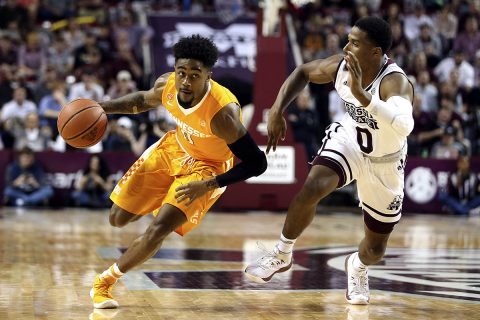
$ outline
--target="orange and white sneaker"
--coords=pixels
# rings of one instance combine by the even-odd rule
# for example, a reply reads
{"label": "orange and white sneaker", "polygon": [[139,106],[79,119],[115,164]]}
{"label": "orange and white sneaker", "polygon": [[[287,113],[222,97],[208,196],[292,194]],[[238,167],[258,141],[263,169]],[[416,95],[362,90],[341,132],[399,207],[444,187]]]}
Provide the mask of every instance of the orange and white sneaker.
{"label": "orange and white sneaker", "polygon": [[100,277],[100,274],[97,274],[94,282],[93,287],[90,292],[90,295],[93,300],[94,308],[103,309],[116,308],[120,307],[117,301],[113,299],[111,292],[113,287],[117,280],[113,277]]}

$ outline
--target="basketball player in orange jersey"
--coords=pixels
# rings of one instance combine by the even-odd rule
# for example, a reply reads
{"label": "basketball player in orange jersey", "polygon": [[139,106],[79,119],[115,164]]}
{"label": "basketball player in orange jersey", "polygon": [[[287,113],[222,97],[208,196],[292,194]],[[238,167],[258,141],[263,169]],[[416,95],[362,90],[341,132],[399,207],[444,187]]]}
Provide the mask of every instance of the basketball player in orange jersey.
{"label": "basketball player in orange jersey", "polygon": [[[174,46],[175,65],[174,72],[161,75],[150,90],[133,93],[111,101],[99,103],[106,113],[132,114],[146,111],[162,105],[170,112],[177,124],[176,130],[169,132],[145,151],[120,180],[111,194],[112,206],[109,219],[112,226],[122,227],[144,215],[155,212],[154,217],[144,234],[135,239],[124,254],[110,267],[96,277],[90,294],[95,308],[115,308],[119,305],[111,295],[112,286],[124,273],[139,265],[154,255],[160,248],[164,239],[174,231],[183,236],[199,224],[207,211],[225,190],[225,186],[262,174],[267,168],[266,156],[258,147],[242,124],[240,107],[235,95],[211,79],[211,70],[218,57],[217,47],[208,39],[195,35],[181,39]],[[240,159],[240,163],[233,166],[233,155]]]}
{"label": "basketball player in orange jersey", "polygon": [[332,123],[327,129],[324,140],[303,187],[294,197],[290,204],[280,239],[273,250],[248,266],[245,270],[247,276],[257,282],[267,282],[277,273],[287,271],[292,266],[292,252],[295,241],[314,218],[318,202],[336,189],[344,186],[355,180],[363,214],[365,235],[359,246],[358,251],[346,257],[345,265],[348,281],[346,299],[351,304],[368,304],[370,299],[367,267],[380,261],[384,255],[389,237],[396,223],[400,220],[403,195],[405,158],[407,148],[406,139],[414,126],[412,112],[413,87],[403,70],[387,57],[386,53],[391,45],[392,38],[389,24],[377,17],[366,17],[357,21],[348,36],[348,42],[343,50],[344,54],[310,62],[296,68],[283,84],[274,103],[269,112],[267,153],[275,149],[279,139],[285,137],[286,125],[282,114],[289,104],[309,82],[322,84],[332,82],[343,101],[347,112],[341,121]]}

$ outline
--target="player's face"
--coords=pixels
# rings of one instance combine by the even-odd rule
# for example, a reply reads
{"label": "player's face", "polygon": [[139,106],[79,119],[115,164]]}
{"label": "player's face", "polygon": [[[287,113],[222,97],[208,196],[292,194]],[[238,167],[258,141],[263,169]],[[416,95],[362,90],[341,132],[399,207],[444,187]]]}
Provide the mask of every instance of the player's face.
{"label": "player's face", "polygon": [[189,107],[198,103],[202,99],[206,92],[208,87],[208,82],[211,76],[211,71],[203,65],[203,63],[197,60],[191,59],[178,59],[175,65],[175,83],[178,94],[179,101],[183,107]]}
{"label": "player's face", "polygon": [[373,43],[369,40],[366,33],[357,27],[353,27],[348,37],[348,42],[343,49],[345,53],[349,51],[355,55],[359,61],[360,65],[363,70],[369,65],[376,60],[375,56],[382,52],[379,47],[375,47]]}

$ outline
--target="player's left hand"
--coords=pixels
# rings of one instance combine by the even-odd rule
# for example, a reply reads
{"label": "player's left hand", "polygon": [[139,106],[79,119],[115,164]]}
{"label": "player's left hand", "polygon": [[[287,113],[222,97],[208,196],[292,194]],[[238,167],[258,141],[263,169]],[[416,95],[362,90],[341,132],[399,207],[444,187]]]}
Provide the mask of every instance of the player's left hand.
{"label": "player's left hand", "polygon": [[359,62],[356,56],[352,52],[348,51],[345,57],[346,63],[349,73],[349,81],[350,89],[352,93],[356,98],[358,94],[363,93],[362,80],[362,70]]}
{"label": "player's left hand", "polygon": [[196,199],[207,193],[210,189],[206,181],[194,181],[180,186],[175,189],[176,192],[175,197],[178,203],[186,201],[188,202],[184,203],[188,206]]}

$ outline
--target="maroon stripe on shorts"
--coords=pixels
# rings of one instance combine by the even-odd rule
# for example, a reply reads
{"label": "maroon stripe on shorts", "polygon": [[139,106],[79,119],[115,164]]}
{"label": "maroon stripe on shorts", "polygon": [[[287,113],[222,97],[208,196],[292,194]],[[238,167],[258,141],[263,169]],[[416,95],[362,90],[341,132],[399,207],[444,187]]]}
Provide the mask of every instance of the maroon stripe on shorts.
{"label": "maroon stripe on shorts", "polygon": [[314,165],[322,165],[327,167],[331,169],[338,175],[339,179],[339,181],[337,187],[338,188],[342,187],[345,184],[346,180],[346,174],[343,167],[342,166],[339,162],[332,158],[323,156],[321,155],[317,155],[314,159],[311,164]]}
{"label": "maroon stripe on shorts", "polygon": [[387,223],[379,221],[375,219],[366,211],[362,209],[363,212],[364,222],[368,229],[374,232],[381,234],[388,234],[392,232],[394,228],[395,224],[399,223],[397,222]]}

